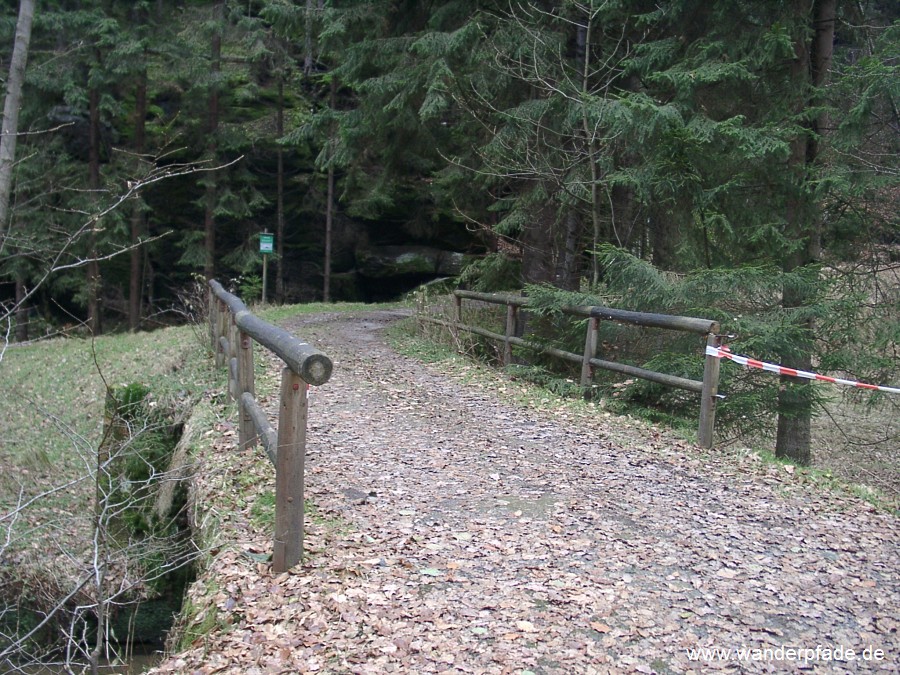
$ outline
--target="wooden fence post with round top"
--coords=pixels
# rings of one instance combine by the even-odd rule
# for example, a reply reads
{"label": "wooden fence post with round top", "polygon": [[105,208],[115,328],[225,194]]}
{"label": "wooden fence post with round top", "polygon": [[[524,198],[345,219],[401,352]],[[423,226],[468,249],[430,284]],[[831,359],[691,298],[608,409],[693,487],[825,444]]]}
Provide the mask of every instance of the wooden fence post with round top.
{"label": "wooden fence post with round top", "polygon": [[591,386],[593,375],[593,368],[590,362],[596,355],[598,340],[599,322],[599,318],[595,317],[591,317],[588,322],[586,334],[585,344],[580,383],[582,387],[586,389]]}
{"label": "wooden fence post with round top", "polygon": [[[230,390],[237,403],[240,424],[239,439],[240,448],[260,440],[276,470],[275,527],[273,550],[273,571],[280,574],[300,562],[303,554],[304,504],[304,476],[308,411],[307,389],[309,385],[322,385],[330,379],[333,364],[327,356],[283,329],[268,323],[253,315],[239,298],[225,291],[218,282],[212,280],[208,283],[220,306],[216,321],[217,343],[216,361],[219,366],[228,358]],[[283,368],[278,429],[274,431],[256,400],[252,350],[253,341],[270,350],[286,364]]]}
{"label": "wooden fence post with round top", "polygon": [[[719,376],[721,359],[711,355],[706,355],[705,359],[703,381],[703,389],[701,393],[701,404],[698,437],[698,442],[701,447],[708,449],[713,447],[714,441],[714,429],[716,406],[718,395]],[[709,334],[707,340],[707,346],[718,348],[721,344],[721,337],[716,334],[719,329],[717,324],[714,331]]]}
{"label": "wooden fence post with round top", "polygon": [[278,446],[276,468],[276,515],[273,560],[273,573],[280,573],[296,565],[302,559],[304,532],[304,480],[306,436],[308,413],[307,383],[289,368],[285,367],[282,371],[280,410],[278,425]]}

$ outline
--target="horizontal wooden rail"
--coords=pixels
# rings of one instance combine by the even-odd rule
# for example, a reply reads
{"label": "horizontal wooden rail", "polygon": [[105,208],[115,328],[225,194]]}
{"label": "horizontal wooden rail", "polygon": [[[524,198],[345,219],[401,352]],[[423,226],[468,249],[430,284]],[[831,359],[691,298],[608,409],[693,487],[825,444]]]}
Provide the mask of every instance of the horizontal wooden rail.
{"label": "horizontal wooden rail", "polygon": [[454,290],[453,294],[456,298],[477,300],[493,304],[501,304],[522,307],[527,306],[530,299],[526,296],[501,293],[484,293],[465,290]]}
{"label": "horizontal wooden rail", "polygon": [[[600,306],[575,306],[563,308],[562,312],[571,315],[628,323],[636,325],[704,334],[719,331],[719,323],[713,320],[682,316],[630,311]],[[494,304],[501,304],[527,308],[531,306],[531,299],[526,296],[496,293],[484,293],[462,290],[453,291],[455,297],[477,300]]]}
{"label": "horizontal wooden rail", "polygon": [[[527,348],[538,353],[551,355],[561,359],[580,364],[585,358],[581,355],[537,343],[513,336],[508,337],[476,326],[467,326],[434,317],[418,316],[419,320],[445,326],[449,328],[456,328],[500,342],[508,341],[512,345]],[[702,381],[698,381],[648,370],[639,367],[593,358],[589,358],[590,365],[603,369],[629,375],[675,388],[679,388],[696,393],[702,393]]]}
{"label": "horizontal wooden rail", "polygon": [[592,358],[590,364],[599,368],[643,379],[674,388],[678,388],[696,393],[702,393],[703,382],[649,370],[634,366]]}
{"label": "horizontal wooden rail", "polygon": [[241,404],[243,409],[250,417],[258,434],[261,443],[274,467],[277,459],[277,434],[269,422],[267,417],[258,404],[253,395],[248,392],[244,392],[241,397]]}
{"label": "horizontal wooden rail", "polygon": [[[227,368],[229,397],[237,403],[240,421],[238,445],[242,448],[261,443],[276,472],[275,530],[273,552],[273,572],[282,573],[302,560],[304,528],[304,476],[306,431],[308,414],[307,386],[325,384],[332,374],[333,363],[326,355],[282,329],[266,322],[252,314],[238,297],[228,292],[215,280],[211,280],[209,304],[210,339],[216,355],[216,365]],[[279,356],[284,363],[277,431],[273,428],[255,398],[254,369],[252,350],[253,340]]]}
{"label": "horizontal wooden rail", "polygon": [[261,345],[267,348],[281,358],[290,369],[310,385],[318,386],[327,382],[331,375],[333,366],[331,360],[324,354],[307,343],[303,342],[285,330],[261,320],[250,312],[239,298],[228,293],[217,281],[213,280],[209,282],[214,295],[226,304],[232,315],[235,325]]}
{"label": "horizontal wooden rail", "polygon": [[[586,387],[590,384],[595,367],[608,370],[700,394],[701,404],[698,439],[701,446],[708,448],[713,446],[713,433],[718,383],[719,360],[705,355],[703,380],[699,381],[597,358],[597,350],[599,321],[604,320],[647,327],[696,333],[707,336],[707,345],[719,346],[719,322],[701,318],[631,311],[599,306],[573,306],[560,309],[564,314],[589,318],[584,353],[580,355],[551,346],[540,344],[514,336],[518,310],[531,307],[531,300],[525,296],[502,293],[482,293],[457,289],[453,294],[455,305],[455,322],[417,313],[420,320],[445,326],[453,330],[463,330],[504,344],[503,360],[506,366],[512,361],[512,346],[518,346],[582,365],[581,385]],[[507,306],[506,329],[503,334],[462,323],[462,299]]]}

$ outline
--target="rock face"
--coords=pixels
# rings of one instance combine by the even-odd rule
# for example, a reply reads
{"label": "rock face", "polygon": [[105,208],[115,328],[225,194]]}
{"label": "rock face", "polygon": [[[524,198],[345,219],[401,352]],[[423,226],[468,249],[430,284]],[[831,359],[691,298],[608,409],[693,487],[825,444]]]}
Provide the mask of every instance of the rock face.
{"label": "rock face", "polygon": [[426,246],[410,245],[406,246],[385,246],[358,248],[356,252],[357,270],[362,277],[373,279],[382,279],[411,276],[418,277],[455,276],[461,272],[464,254],[458,252],[448,251]]}

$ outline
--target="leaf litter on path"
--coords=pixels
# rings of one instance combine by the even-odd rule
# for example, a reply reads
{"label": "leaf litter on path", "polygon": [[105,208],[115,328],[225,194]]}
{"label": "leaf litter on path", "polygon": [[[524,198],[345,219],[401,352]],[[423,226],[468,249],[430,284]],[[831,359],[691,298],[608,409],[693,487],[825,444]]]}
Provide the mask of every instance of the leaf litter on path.
{"label": "leaf litter on path", "polygon": [[[743,459],[704,454],[664,432],[616,417],[551,414],[505,403],[488,387],[467,387],[451,374],[395,354],[377,332],[397,315],[379,311],[360,315],[305,316],[286,325],[335,359],[332,381],[311,391],[306,488],[315,512],[307,515],[306,562],[277,577],[259,555],[271,552],[271,528],[253,518],[253,502],[274,487],[274,473],[260,450],[234,451],[234,437],[220,438],[221,454],[206,459],[209,470],[198,478],[199,506],[219,516],[222,548],[192,592],[192,602],[214,604],[215,628],[163,663],[156,672],[233,673],[692,673],[712,670],[849,672],[896,671],[900,666],[898,548],[897,518],[849,497],[806,489],[785,471]],[[872,658],[848,660],[785,660],[786,648],[868,651]],[[760,650],[739,662],[735,657],[698,659],[700,648]],[[271,360],[267,376],[273,388],[279,365]]]}

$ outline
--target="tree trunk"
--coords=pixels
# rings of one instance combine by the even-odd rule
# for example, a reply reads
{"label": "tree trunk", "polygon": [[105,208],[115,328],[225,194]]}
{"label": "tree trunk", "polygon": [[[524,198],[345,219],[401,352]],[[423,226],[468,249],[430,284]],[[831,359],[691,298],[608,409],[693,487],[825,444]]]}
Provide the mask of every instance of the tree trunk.
{"label": "tree trunk", "polygon": [[[97,223],[91,222],[88,237],[89,248],[86,274],[88,309],[88,328],[94,336],[102,334],[102,322],[100,296],[101,279],[99,264],[97,257]],[[96,206],[98,200],[100,185],[100,116],[99,105],[100,93],[95,85],[90,89],[89,96],[89,189],[92,195],[92,200]]]}
{"label": "tree trunk", "polygon": [[553,284],[555,280],[555,267],[553,263],[553,222],[555,217],[552,212],[552,208],[548,206],[535,213],[533,218],[523,227],[519,238],[522,246],[522,275],[524,284]]}
{"label": "tree trunk", "polygon": [[152,308],[155,303],[155,275],[152,260],[149,253],[149,249],[143,247],[144,254],[143,261],[143,276],[142,280],[143,294],[146,298],[146,305]]}
{"label": "tree trunk", "polygon": [[[211,80],[208,101],[208,153],[211,163],[216,161],[219,112],[218,80],[221,67],[222,22],[224,18],[224,0],[216,0],[213,11],[216,24],[212,39],[210,73]],[[207,182],[205,193],[204,236],[205,257],[204,274],[207,279],[212,279],[215,274],[215,220],[214,216],[217,199],[217,172],[210,172],[207,178]]]}
{"label": "tree trunk", "polygon": [[15,284],[16,319],[15,338],[16,342],[24,342],[28,340],[28,310],[25,302],[26,294],[26,290],[25,281],[20,274],[17,274]]}
{"label": "tree trunk", "polygon": [[582,129],[584,133],[584,141],[587,152],[591,179],[590,197],[591,237],[591,284],[594,288],[599,284],[600,276],[599,260],[597,256],[597,250],[602,240],[601,212],[600,199],[601,191],[598,153],[599,149],[593,132],[590,127],[587,114],[587,102],[590,95],[591,66],[590,57],[593,23],[591,16],[585,26],[578,26],[576,33],[576,61],[581,72],[582,118]]}
{"label": "tree trunk", "polygon": [[[34,11],[34,0],[21,0],[20,4],[13,50],[7,82],[0,138],[0,255],[5,251],[5,235],[9,227],[11,190],[18,131],[18,124]],[[27,295],[24,276],[20,271],[15,278],[15,298],[16,320],[15,339],[20,342],[28,341],[28,323],[25,303]]]}
{"label": "tree trunk", "polygon": [[[817,0],[815,7],[815,32],[811,52],[811,76],[813,86],[819,91],[827,84],[832,64],[836,17],[836,8],[837,0]],[[818,163],[820,152],[820,141],[828,125],[825,112],[821,112],[810,121],[812,133],[807,141],[806,164],[811,165]],[[811,236],[808,248],[810,260],[818,261],[821,255],[822,218],[820,213],[814,222],[815,229]]]}
{"label": "tree trunk", "polygon": [[[327,197],[325,231],[325,248],[323,276],[323,302],[331,302],[330,287],[332,248],[333,217],[334,209],[334,193],[335,181],[334,168],[332,163],[334,150],[330,150],[327,180]],[[334,109],[336,98],[336,79],[332,77],[330,95],[330,107]],[[331,144],[334,139],[330,139]]]}
{"label": "tree trunk", "polygon": [[325,247],[323,277],[323,302],[331,302],[330,289],[331,264],[332,250],[332,242],[334,190],[335,179],[333,166],[329,166],[327,177],[327,197],[325,231]]}
{"label": "tree trunk", "polygon": [[34,9],[34,0],[21,0],[20,4],[14,45],[7,82],[2,124],[2,136],[0,136],[0,249],[2,249],[4,236],[8,226],[10,197],[18,129],[18,119],[21,106],[22,92],[25,75]]}
{"label": "tree trunk", "polygon": [[[629,248],[636,238],[640,237],[643,229],[640,225],[640,217],[642,213],[642,209],[638,202],[633,188],[625,185],[615,185],[611,188],[608,198],[610,203],[609,208],[610,215],[608,228],[606,232],[606,241],[623,248]],[[629,166],[629,161],[626,157],[622,166]]]}
{"label": "tree trunk", "polygon": [[583,223],[579,213],[574,210],[570,210],[564,215],[563,239],[558,246],[557,263],[554,284],[559,288],[567,290],[578,290],[580,285],[581,269],[580,243],[583,229]]}
{"label": "tree trunk", "polygon": [[[630,248],[635,240],[641,248],[646,218],[644,210],[637,198],[634,187],[616,182],[609,190],[606,196],[609,203],[609,223],[602,237],[605,241],[623,248]],[[633,148],[624,144],[615,144],[610,147],[611,157],[618,170],[626,170],[636,166],[638,162]],[[640,79],[634,74],[624,79],[623,92],[638,93],[642,87]]]}
{"label": "tree trunk", "polygon": [[[140,326],[142,287],[142,252],[138,244],[145,229],[143,206],[142,200],[135,198],[133,204],[130,225],[130,265],[129,288],[129,329],[136,332]],[[145,125],[147,110],[147,84],[146,73],[140,73],[136,88],[134,146],[134,152],[139,161],[145,149]]]}
{"label": "tree trunk", "polygon": [[[812,166],[817,163],[819,152],[819,135],[823,119],[815,116],[810,122],[810,133],[793,141],[789,167],[795,179],[794,193],[788,201],[787,226],[790,241],[806,243],[787,256],[783,268],[787,274],[817,261],[820,247],[821,216],[811,201],[807,175]],[[809,464],[811,460],[812,393],[809,380],[782,377],[778,400],[778,418],[776,444],[776,456],[794,461],[800,464]],[[795,44],[796,57],[792,67],[793,80],[804,94],[810,85],[816,89],[825,85],[830,68],[834,33],[836,0],[815,0],[813,15],[815,33],[812,42],[808,47],[804,38],[798,38]],[[808,318],[802,326],[806,335],[782,356],[782,364],[798,369],[812,370],[813,322]],[[788,311],[808,304],[811,300],[805,284],[784,286],[781,305]],[[816,105],[814,98],[804,98],[798,112]]]}
{"label": "tree trunk", "polygon": [[314,63],[313,44],[313,21],[312,21],[314,5],[314,0],[306,0],[305,13],[305,49],[303,69],[304,76],[309,77],[312,72]]}
{"label": "tree trunk", "polygon": [[[280,143],[277,147],[276,208],[276,244],[277,266],[275,285],[275,299],[277,304],[285,303],[284,282],[284,233],[285,227],[284,204],[284,172],[283,149]],[[284,86],[283,73],[279,73],[276,125],[276,134],[280,139],[284,134]]]}
{"label": "tree trunk", "polygon": [[680,234],[679,219],[674,206],[671,210],[666,210],[658,197],[651,206],[650,211],[649,233],[650,237],[652,262],[655,267],[661,270],[673,270],[676,266],[676,251]]}

